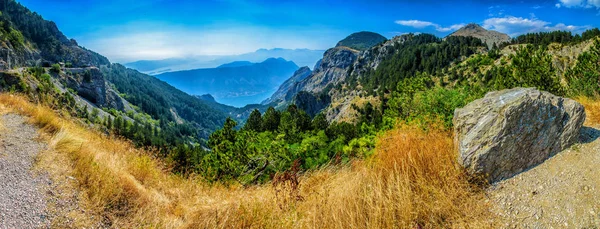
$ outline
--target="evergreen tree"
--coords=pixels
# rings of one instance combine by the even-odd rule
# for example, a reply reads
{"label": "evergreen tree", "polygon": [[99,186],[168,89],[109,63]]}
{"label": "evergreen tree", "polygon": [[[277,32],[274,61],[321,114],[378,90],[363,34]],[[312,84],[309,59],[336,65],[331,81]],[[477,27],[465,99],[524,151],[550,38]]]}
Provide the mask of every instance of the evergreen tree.
{"label": "evergreen tree", "polygon": [[323,113],[319,113],[312,121],[311,126],[314,130],[320,131],[321,130],[325,130],[328,128],[329,124],[327,121],[326,117]]}
{"label": "evergreen tree", "polygon": [[276,110],[272,107],[269,107],[265,114],[264,114],[262,123],[263,127],[262,129],[268,131],[275,131],[278,129],[280,121],[280,116],[281,116],[280,112]]}
{"label": "evergreen tree", "polygon": [[245,130],[250,130],[258,132],[261,132],[262,130],[262,122],[263,122],[261,114],[259,110],[258,109],[254,109],[250,115],[244,127]]}

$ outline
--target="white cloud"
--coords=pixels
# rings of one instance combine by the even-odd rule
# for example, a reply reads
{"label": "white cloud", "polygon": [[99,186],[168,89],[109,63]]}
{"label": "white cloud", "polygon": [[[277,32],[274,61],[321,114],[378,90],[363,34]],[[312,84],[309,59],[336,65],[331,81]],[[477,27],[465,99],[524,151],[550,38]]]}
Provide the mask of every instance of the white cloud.
{"label": "white cloud", "polygon": [[483,28],[494,30],[505,33],[513,37],[522,34],[526,33],[539,32],[560,30],[564,30],[578,33],[584,30],[589,28],[589,26],[585,26],[567,25],[560,23],[553,25],[549,22],[538,19],[534,17],[530,18],[526,18],[510,16],[500,17],[486,19],[483,24]]}
{"label": "white cloud", "polygon": [[556,3],[555,6],[557,8],[561,8],[561,5],[558,3]]}
{"label": "white cloud", "polygon": [[400,25],[407,26],[415,28],[419,28],[419,29],[427,27],[434,27],[437,31],[442,32],[447,32],[460,29],[462,27],[466,25],[464,24],[455,24],[448,27],[444,27],[438,24],[426,21],[414,20],[398,20],[394,22]]}
{"label": "white cloud", "polygon": [[397,20],[395,23],[406,26],[417,28],[423,28],[425,27],[437,25],[431,22],[416,20]]}
{"label": "white cloud", "polygon": [[555,7],[560,8],[560,6],[563,6],[569,8],[593,8],[600,9],[600,0],[559,0],[560,3],[557,3]]}

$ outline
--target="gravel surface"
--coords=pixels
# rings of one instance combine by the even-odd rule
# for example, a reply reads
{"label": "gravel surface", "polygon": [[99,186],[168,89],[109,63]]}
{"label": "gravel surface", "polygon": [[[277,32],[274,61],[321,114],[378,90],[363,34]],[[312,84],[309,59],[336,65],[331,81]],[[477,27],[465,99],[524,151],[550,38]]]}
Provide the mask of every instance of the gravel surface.
{"label": "gravel surface", "polygon": [[36,173],[32,169],[36,155],[42,150],[46,149],[46,145],[36,141],[38,135],[34,127],[26,123],[24,117],[14,114],[7,114],[0,117],[3,126],[0,132],[0,228],[44,228],[49,227],[49,222],[48,215],[46,211],[46,199],[45,194],[51,182],[47,175]]}
{"label": "gravel surface", "polygon": [[600,138],[600,130],[585,127],[582,131],[582,143],[558,154],[536,167],[494,185],[488,191],[489,200],[492,204],[492,210],[500,220],[502,228],[600,228]]}

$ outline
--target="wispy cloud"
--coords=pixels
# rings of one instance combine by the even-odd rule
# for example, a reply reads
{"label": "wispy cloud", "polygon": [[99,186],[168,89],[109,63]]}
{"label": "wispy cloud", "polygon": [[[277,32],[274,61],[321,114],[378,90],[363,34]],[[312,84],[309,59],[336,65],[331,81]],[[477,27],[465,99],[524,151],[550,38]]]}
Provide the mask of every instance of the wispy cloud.
{"label": "wispy cloud", "polygon": [[558,1],[560,2],[555,5],[558,9],[562,6],[563,6],[567,8],[593,8],[600,9],[600,0],[560,0]]}
{"label": "wispy cloud", "polygon": [[567,25],[563,23],[558,23],[556,24],[535,18],[533,14],[531,18],[527,18],[510,16],[489,18],[484,21],[483,26],[484,28],[494,30],[505,33],[509,34],[511,36],[515,36],[526,33],[547,31],[564,30],[579,33],[586,29],[590,28],[590,26]]}
{"label": "wispy cloud", "polygon": [[427,27],[433,27],[437,30],[435,31],[443,32],[447,32],[457,30],[466,25],[465,23],[451,25],[447,27],[442,26],[438,24],[427,21],[413,20],[398,20],[394,23],[401,25],[415,28],[419,28],[419,29]]}

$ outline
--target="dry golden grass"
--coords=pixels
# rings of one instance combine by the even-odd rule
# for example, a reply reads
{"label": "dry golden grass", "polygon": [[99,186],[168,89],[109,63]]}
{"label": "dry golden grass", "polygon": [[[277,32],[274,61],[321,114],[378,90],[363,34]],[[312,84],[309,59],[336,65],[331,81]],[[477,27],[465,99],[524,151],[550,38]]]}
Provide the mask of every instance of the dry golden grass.
{"label": "dry golden grass", "polygon": [[[30,103],[22,97],[0,94],[0,103],[13,111],[26,115],[46,133],[51,149],[45,155],[56,163],[53,169],[63,168],[61,172],[49,174],[71,174],[77,179],[82,195],[80,205],[106,226],[121,228],[441,228],[475,228],[490,227],[490,216],[483,198],[483,191],[469,183],[457,163],[451,136],[448,132],[433,130],[426,132],[416,128],[400,127],[380,137],[375,155],[368,160],[354,161],[351,165],[326,168],[299,176],[299,188],[294,190],[288,186],[279,186],[279,192],[269,184],[251,187],[208,185],[199,178],[184,179],[165,170],[161,162],[149,157],[149,153],[136,149],[129,142],[107,137],[57,116],[51,110]],[[84,224],[91,221],[81,220]]]}
{"label": "dry golden grass", "polygon": [[595,126],[599,124],[600,124],[600,101],[598,100],[593,99],[585,97],[579,97],[575,99],[584,106],[586,114],[586,119],[584,125],[589,126]]}

